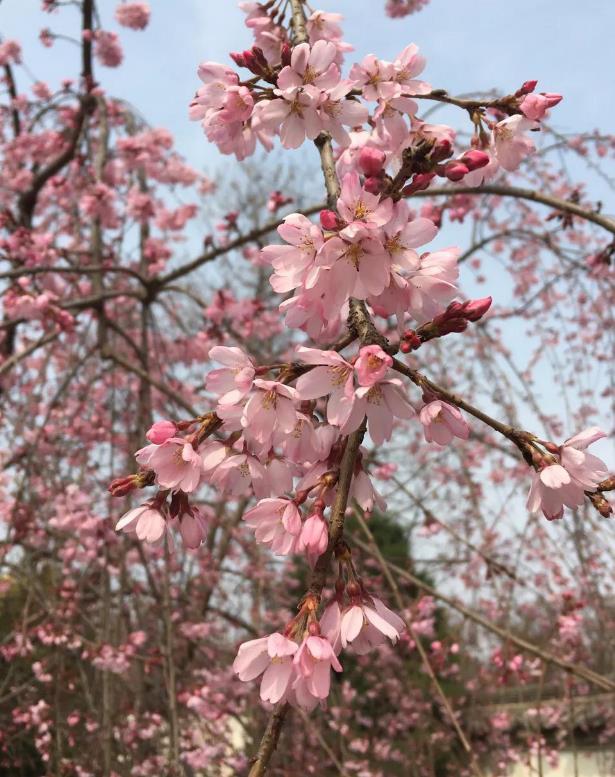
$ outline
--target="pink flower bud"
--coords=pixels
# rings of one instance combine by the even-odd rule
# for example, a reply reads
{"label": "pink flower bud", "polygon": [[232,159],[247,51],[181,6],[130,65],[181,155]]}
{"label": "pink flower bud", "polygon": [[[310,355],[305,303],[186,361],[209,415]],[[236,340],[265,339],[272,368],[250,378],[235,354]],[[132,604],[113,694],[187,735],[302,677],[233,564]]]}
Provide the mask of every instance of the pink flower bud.
{"label": "pink flower bud", "polygon": [[146,438],[152,443],[157,445],[161,445],[168,439],[174,436],[176,432],[176,425],[172,422],[167,420],[163,420],[153,424],[146,434]]}
{"label": "pink flower bud", "polygon": [[474,149],[464,153],[461,158],[461,160],[470,171],[479,169],[489,164],[490,160],[489,154],[480,150]]}
{"label": "pink flower bud", "polygon": [[530,93],[534,91],[538,82],[537,80],[529,80],[524,82],[520,88],[515,94],[515,96],[519,97]]}
{"label": "pink flower bud", "polygon": [[401,193],[405,196],[408,196],[418,191],[426,190],[435,176],[435,173],[418,173],[414,175],[410,184],[404,187]]}
{"label": "pink flower bud", "polygon": [[433,161],[440,162],[450,157],[453,152],[453,148],[451,142],[446,139],[442,139],[435,144],[430,154],[430,157]]}
{"label": "pink flower bud", "polygon": [[368,177],[377,176],[382,172],[386,157],[385,153],[381,150],[369,147],[364,147],[359,154],[358,164],[363,173]]}
{"label": "pink flower bud", "polygon": [[444,173],[445,177],[454,182],[459,181],[469,172],[469,168],[462,162],[458,160],[455,160],[448,163],[444,166]]}
{"label": "pink flower bud", "polygon": [[526,118],[536,121],[542,119],[550,108],[555,106],[562,100],[562,96],[558,94],[550,94],[543,93],[539,94],[530,94],[524,97],[520,103],[519,108]]}
{"label": "pink flower bud", "polygon": [[365,179],[364,184],[364,189],[372,194],[378,194],[382,191],[384,180],[380,177],[371,176]]}
{"label": "pink flower bud", "polygon": [[286,42],[281,45],[281,63],[282,67],[289,66],[291,65],[291,58],[292,50],[289,44]]}
{"label": "pink flower bud", "polygon": [[465,313],[465,318],[469,321],[475,322],[482,318],[489,309],[492,303],[492,298],[490,295],[489,297],[473,300],[466,303],[464,307]]}
{"label": "pink flower bud", "polygon": [[230,56],[233,61],[240,67],[247,67],[244,52],[230,52]]}
{"label": "pink flower bud", "polygon": [[337,214],[333,211],[329,210],[322,210],[320,213],[320,219],[322,227],[327,230],[337,230],[339,227],[339,223]]}

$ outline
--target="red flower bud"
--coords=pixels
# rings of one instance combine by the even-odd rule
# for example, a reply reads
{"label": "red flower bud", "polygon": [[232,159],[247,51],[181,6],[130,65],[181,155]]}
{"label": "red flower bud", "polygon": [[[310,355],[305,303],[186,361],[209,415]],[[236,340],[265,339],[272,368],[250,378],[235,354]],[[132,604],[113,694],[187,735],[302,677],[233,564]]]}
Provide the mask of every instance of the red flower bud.
{"label": "red flower bud", "polygon": [[337,230],[339,227],[339,222],[337,214],[333,211],[329,210],[322,210],[320,213],[320,219],[322,227],[326,230]]}
{"label": "red flower bud", "polygon": [[281,45],[281,63],[282,67],[291,65],[291,58],[292,50],[289,44],[286,42]]}
{"label": "red flower bud", "polygon": [[517,97],[525,95],[530,93],[534,91],[538,82],[537,80],[529,80],[524,82],[520,88],[515,94]]}
{"label": "red flower bud", "polygon": [[233,61],[240,67],[247,67],[246,60],[243,52],[230,52],[230,56]]}
{"label": "red flower bud", "polygon": [[479,169],[489,164],[490,160],[489,154],[480,150],[474,149],[464,153],[461,160],[470,171]]}
{"label": "red flower bud", "polygon": [[374,194],[379,194],[382,190],[384,181],[381,177],[371,176],[366,178],[364,182],[364,187],[367,192]]}
{"label": "red flower bud", "polygon": [[403,188],[402,193],[404,196],[408,196],[418,191],[427,189],[435,176],[435,173],[418,173],[413,176],[411,183]]}
{"label": "red flower bud", "polygon": [[127,495],[137,488],[137,484],[135,479],[135,475],[132,475],[114,479],[107,488],[113,497],[121,497]]}
{"label": "red flower bud", "polygon": [[465,318],[469,321],[475,322],[482,318],[489,309],[492,303],[492,297],[487,297],[467,302],[464,307],[465,313]]}
{"label": "red flower bud", "polygon": [[448,163],[444,166],[444,176],[454,182],[460,181],[470,170],[464,163],[459,160],[455,160]]}

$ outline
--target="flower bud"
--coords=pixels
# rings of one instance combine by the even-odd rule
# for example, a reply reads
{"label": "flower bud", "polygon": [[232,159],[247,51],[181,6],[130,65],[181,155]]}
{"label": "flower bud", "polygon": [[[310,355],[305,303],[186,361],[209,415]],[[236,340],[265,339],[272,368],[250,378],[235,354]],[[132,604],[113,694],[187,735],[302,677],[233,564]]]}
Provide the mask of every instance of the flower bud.
{"label": "flower bud", "polygon": [[136,475],[132,475],[114,479],[107,488],[113,497],[122,497],[127,495],[137,488]]}
{"label": "flower bud", "polygon": [[411,183],[403,188],[402,193],[405,197],[413,194],[413,193],[427,189],[435,176],[435,173],[418,173],[413,176]]}
{"label": "flower bud", "polygon": [[364,189],[372,194],[378,194],[382,191],[384,180],[380,177],[371,176],[366,178],[364,182]]}
{"label": "flower bud", "polygon": [[361,149],[358,160],[359,167],[364,174],[369,177],[377,176],[382,172],[385,162],[386,156],[384,152],[378,149],[369,147],[365,147]]}
{"label": "flower bud", "polygon": [[281,47],[281,63],[282,67],[290,66],[291,62],[291,57],[292,51],[290,45],[286,42],[284,42]]}
{"label": "flower bud", "polygon": [[328,230],[337,230],[339,227],[339,220],[337,215],[334,211],[330,210],[322,210],[320,213],[320,219],[323,229]]}
{"label": "flower bud", "polygon": [[247,67],[246,60],[243,52],[230,52],[230,56],[233,61],[240,67]]}
{"label": "flower bud", "polygon": [[474,149],[464,153],[461,158],[461,160],[466,167],[471,171],[481,168],[489,164],[490,160],[489,154],[480,150]]}
{"label": "flower bud", "polygon": [[464,163],[459,160],[455,160],[445,164],[443,173],[445,177],[454,182],[460,181],[469,172],[469,168]]}
{"label": "flower bud", "polygon": [[158,445],[163,444],[166,440],[175,435],[177,428],[173,422],[167,420],[163,420],[153,424],[146,434],[146,438],[152,443]]}
{"label": "flower bud", "polygon": [[453,152],[453,148],[451,142],[445,138],[436,143],[431,151],[430,155],[431,161],[440,162],[451,156]]}
{"label": "flower bud", "polygon": [[475,322],[482,318],[489,309],[492,303],[492,296],[475,300],[465,303],[464,310],[465,318],[469,321]]}
{"label": "flower bud", "polygon": [[530,93],[534,91],[538,82],[537,80],[529,80],[524,82],[520,88],[515,94],[516,98]]}

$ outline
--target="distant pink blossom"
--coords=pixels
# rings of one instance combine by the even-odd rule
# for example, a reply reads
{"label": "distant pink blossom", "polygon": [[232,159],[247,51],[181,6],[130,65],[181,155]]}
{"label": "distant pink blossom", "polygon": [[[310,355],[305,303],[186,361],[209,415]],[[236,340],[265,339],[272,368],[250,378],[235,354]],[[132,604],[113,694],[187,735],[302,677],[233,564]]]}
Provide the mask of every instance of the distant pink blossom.
{"label": "distant pink blossom", "polygon": [[119,24],[125,27],[136,30],[141,30],[145,28],[149,21],[151,10],[149,4],[144,2],[129,2],[120,4],[116,9],[115,16]]}
{"label": "distant pink blossom", "polygon": [[94,48],[96,57],[101,64],[108,67],[117,67],[123,62],[123,53],[119,39],[116,33],[102,30],[97,30],[94,34]]}

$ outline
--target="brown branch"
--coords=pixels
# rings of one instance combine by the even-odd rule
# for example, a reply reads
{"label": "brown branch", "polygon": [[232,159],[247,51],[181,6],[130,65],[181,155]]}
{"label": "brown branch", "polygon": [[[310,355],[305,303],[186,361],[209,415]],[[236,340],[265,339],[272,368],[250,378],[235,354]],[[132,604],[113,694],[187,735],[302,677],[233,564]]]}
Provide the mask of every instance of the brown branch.
{"label": "brown branch", "polygon": [[[615,691],[615,682],[583,666],[559,658],[555,655],[535,645],[490,621],[474,611],[466,607],[450,597],[443,594],[419,578],[391,562],[385,560],[386,567],[399,578],[406,580],[422,590],[429,595],[443,602],[474,622],[503,639],[512,643],[521,649],[538,657],[547,663],[552,664],[588,682],[608,691]],[[366,553],[373,556],[373,550],[369,545],[356,537],[353,537],[353,542]]]}
{"label": "brown branch", "polygon": [[410,621],[403,616],[404,604],[397,584],[371,532],[359,510],[355,509],[354,514],[372,549],[372,555],[378,562],[384,576],[392,592],[399,614],[416,646],[426,671],[448,715],[462,746],[469,757],[472,768],[477,777],[483,777],[483,773],[478,763],[474,750],[457,720],[455,713],[432,667],[427,654],[419,637],[416,633]]}
{"label": "brown branch", "polygon": [[487,194],[522,199],[542,204],[555,210],[566,212],[596,224],[615,235],[615,220],[594,211],[588,210],[573,202],[534,190],[499,184],[484,184],[478,187],[463,186],[442,188],[438,187],[414,193],[412,197],[451,196],[462,194],[478,195]]}

